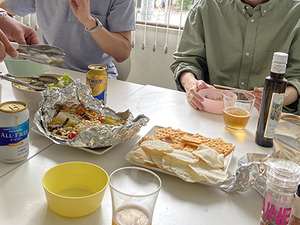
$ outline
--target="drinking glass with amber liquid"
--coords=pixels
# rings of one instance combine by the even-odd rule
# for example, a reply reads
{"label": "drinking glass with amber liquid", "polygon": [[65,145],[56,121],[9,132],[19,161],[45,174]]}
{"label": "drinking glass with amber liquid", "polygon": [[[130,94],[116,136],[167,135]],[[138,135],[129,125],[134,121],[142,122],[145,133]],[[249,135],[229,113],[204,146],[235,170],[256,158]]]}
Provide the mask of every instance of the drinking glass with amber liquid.
{"label": "drinking glass with amber liquid", "polygon": [[227,128],[237,130],[243,130],[246,126],[249,120],[254,104],[256,97],[248,91],[236,89],[232,90],[228,90],[223,93],[223,114],[224,122]]}

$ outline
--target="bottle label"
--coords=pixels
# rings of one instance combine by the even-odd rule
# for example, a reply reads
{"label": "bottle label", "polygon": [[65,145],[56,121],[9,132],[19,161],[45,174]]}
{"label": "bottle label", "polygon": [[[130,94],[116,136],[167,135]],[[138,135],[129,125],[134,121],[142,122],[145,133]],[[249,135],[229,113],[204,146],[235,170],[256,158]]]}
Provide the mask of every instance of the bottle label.
{"label": "bottle label", "polygon": [[286,68],[286,64],[281,64],[274,62],[272,62],[271,71],[271,72],[281,74],[285,74]]}
{"label": "bottle label", "polygon": [[282,110],[284,97],[284,93],[273,93],[269,109],[268,118],[264,135],[265,138],[274,138],[275,132],[275,128],[277,125],[280,119]]}
{"label": "bottle label", "polygon": [[4,127],[0,127],[0,146],[9,146],[21,142],[25,139],[27,139],[29,132],[29,119],[23,123],[16,126]]}
{"label": "bottle label", "polygon": [[[274,204],[272,197],[270,198],[269,199],[267,195],[263,200],[262,211],[260,220],[260,224],[263,225],[286,225],[289,223],[292,207],[284,207],[280,206],[280,201],[278,202],[279,204]],[[279,199],[285,199],[284,196],[279,196]],[[271,194],[272,196],[272,193],[268,193]]]}

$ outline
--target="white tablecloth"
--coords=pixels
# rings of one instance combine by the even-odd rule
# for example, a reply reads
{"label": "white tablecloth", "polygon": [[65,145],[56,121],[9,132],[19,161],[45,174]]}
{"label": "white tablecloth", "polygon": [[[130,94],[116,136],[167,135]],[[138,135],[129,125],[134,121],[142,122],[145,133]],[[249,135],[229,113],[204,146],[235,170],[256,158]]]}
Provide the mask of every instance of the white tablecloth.
{"label": "white tablecloth", "polygon": [[[155,125],[164,126],[169,126],[193,133],[199,133],[211,138],[222,137],[225,141],[233,143],[236,147],[229,169],[232,173],[236,169],[238,159],[247,153],[252,152],[269,154],[273,149],[261,147],[255,144],[254,137],[258,116],[256,109],[254,109],[249,123],[244,131],[229,131],[224,127],[222,115],[215,115],[194,110],[186,100],[185,93],[149,85],[143,86],[121,81],[110,81],[109,86],[109,101],[113,110],[120,111],[130,109],[134,116],[145,114],[150,118],[150,122],[132,139],[111,149],[111,150],[100,156],[75,148],[51,144],[46,138],[35,136],[31,138],[31,157],[22,164],[12,169],[11,165],[0,162],[0,170],[2,174],[0,181],[0,224],[9,225],[54,225],[71,225],[81,224],[110,225],[112,217],[110,192],[107,188],[101,207],[93,213],[85,217],[75,219],[62,217],[56,214],[48,207],[42,186],[41,180],[45,172],[52,167],[60,163],[72,161],[82,161],[94,163],[104,168],[109,175],[115,169],[132,164],[124,159],[125,155],[129,152],[142,136]],[[226,193],[219,188],[195,183],[188,183],[176,177],[157,172],[163,183],[161,191],[158,197],[153,219],[152,225],[179,225],[238,224],[249,225],[258,224],[263,198],[258,192],[252,189],[242,193]]]}

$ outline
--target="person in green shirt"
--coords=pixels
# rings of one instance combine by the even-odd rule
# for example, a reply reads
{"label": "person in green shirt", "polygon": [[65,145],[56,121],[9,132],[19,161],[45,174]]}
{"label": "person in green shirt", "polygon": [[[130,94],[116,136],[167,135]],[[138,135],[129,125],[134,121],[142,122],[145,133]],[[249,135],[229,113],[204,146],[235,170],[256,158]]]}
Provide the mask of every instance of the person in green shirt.
{"label": "person in green shirt", "polygon": [[215,84],[250,90],[257,96],[256,106],[259,110],[265,78],[270,74],[271,63],[274,52],[285,52],[289,54],[289,58],[285,76],[288,81],[288,85],[286,89],[284,103],[284,111],[293,113],[300,114],[300,104],[299,100],[300,86],[300,1],[288,0],[199,0],[189,13],[183,32],[178,50],[173,54],[174,60],[170,67],[173,72],[178,90],[185,91],[189,103],[196,109],[202,110],[201,97],[196,93],[199,89],[210,88]]}

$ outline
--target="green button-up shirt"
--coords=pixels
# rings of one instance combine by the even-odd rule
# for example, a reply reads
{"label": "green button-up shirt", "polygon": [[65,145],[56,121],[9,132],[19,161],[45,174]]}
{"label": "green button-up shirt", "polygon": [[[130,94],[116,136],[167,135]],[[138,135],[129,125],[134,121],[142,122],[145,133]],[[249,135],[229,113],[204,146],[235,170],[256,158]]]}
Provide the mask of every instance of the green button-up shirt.
{"label": "green button-up shirt", "polygon": [[[174,61],[171,66],[178,89],[184,91],[179,79],[180,74],[185,71],[192,72],[197,79],[201,79],[210,84],[218,84],[243,89],[251,90],[255,87],[263,87],[265,79],[270,73],[271,64],[273,55],[275,51],[285,52],[289,54],[289,58],[285,78],[287,78],[289,85],[293,85],[300,92],[300,0],[270,0],[253,8],[249,5],[243,3],[242,0],[200,0],[190,11],[183,32],[178,51],[174,53]],[[298,110],[299,100],[289,106],[287,111],[300,114],[300,106]]]}

